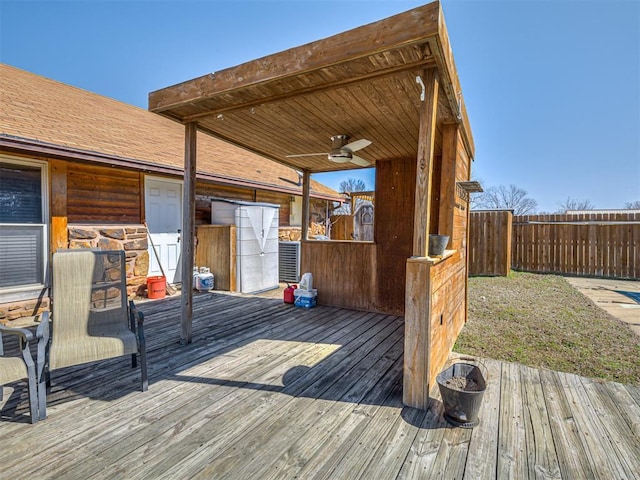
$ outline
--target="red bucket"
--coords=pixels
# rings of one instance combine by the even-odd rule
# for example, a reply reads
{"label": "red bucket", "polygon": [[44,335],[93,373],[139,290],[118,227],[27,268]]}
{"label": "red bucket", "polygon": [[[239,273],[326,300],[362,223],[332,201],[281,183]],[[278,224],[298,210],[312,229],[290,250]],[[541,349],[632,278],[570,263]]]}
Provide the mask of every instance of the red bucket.
{"label": "red bucket", "polygon": [[150,299],[160,299],[165,297],[166,293],[166,278],[163,276],[153,276],[147,278],[147,297]]}

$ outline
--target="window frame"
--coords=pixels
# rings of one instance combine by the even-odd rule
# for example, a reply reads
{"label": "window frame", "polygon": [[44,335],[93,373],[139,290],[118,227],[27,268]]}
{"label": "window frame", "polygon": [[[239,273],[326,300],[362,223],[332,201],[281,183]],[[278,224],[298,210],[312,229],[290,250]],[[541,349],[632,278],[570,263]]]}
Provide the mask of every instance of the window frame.
{"label": "window frame", "polygon": [[49,242],[50,237],[49,198],[48,165],[47,161],[16,157],[0,154],[0,161],[4,163],[40,168],[42,223],[0,223],[3,226],[24,226],[39,227],[42,232],[42,250],[41,254],[42,278],[42,283],[37,283],[4,287],[0,287],[0,302],[3,303],[25,300],[36,298],[42,293],[43,289],[48,288],[49,280]]}

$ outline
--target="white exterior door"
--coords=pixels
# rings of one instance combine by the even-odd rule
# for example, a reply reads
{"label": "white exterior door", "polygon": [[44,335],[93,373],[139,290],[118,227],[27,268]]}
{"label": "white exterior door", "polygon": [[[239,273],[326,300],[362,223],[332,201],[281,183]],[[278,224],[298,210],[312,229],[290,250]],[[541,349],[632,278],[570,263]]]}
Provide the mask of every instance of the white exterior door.
{"label": "white exterior door", "polygon": [[180,255],[181,250],[180,241],[180,230],[182,226],[182,182],[178,181],[149,177],[145,177],[145,204],[146,220],[153,245],[149,245],[149,276],[162,274],[158,260],[158,256],[163,267],[168,283],[177,283],[181,281]]}

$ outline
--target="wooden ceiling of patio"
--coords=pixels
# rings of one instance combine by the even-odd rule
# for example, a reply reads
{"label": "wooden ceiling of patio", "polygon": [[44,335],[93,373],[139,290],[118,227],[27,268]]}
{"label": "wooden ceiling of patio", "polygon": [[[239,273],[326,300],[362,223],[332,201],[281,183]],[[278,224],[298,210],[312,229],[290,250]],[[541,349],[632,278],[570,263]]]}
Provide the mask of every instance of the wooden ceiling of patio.
{"label": "wooden ceiling of patio", "polygon": [[426,68],[437,67],[441,79],[437,122],[460,122],[469,151],[473,153],[473,143],[439,3],[435,2],[424,6],[347,32],[150,93],[148,109],[183,123],[197,122],[197,129],[296,169],[317,172],[358,168],[352,163],[334,163],[322,155],[291,158],[287,155],[330,151],[332,135],[348,134],[351,141],[366,138],[374,143],[357,153],[374,165],[376,161],[417,158],[420,117],[421,87],[416,79]]}

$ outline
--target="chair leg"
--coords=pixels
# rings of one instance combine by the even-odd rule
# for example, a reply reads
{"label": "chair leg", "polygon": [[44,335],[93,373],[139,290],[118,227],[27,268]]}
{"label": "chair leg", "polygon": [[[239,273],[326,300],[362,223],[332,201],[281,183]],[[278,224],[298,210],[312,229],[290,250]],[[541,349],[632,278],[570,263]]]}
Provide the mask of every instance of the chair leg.
{"label": "chair leg", "polygon": [[38,397],[36,377],[36,367],[31,354],[30,351],[28,342],[21,340],[20,345],[22,356],[27,369],[27,374],[28,390],[30,414],[30,419],[31,423],[37,423],[39,418],[38,409]]}
{"label": "chair leg", "polygon": [[42,336],[39,340],[37,346],[36,371],[38,399],[38,405],[39,419],[43,421],[46,417],[46,405],[47,387],[50,386],[50,376],[48,370],[48,345],[49,339],[48,316],[44,316],[43,322],[46,322],[43,329]]}
{"label": "chair leg", "polygon": [[140,358],[140,362],[142,385],[142,390],[143,392],[148,390],[148,375],[147,371],[146,348],[146,344],[144,336],[144,332],[141,324],[138,329],[138,341]]}
{"label": "chair leg", "polygon": [[38,395],[36,377],[35,367],[31,365],[27,367],[28,373],[28,391],[30,411],[30,420],[32,424],[37,423],[39,419],[38,406]]}

